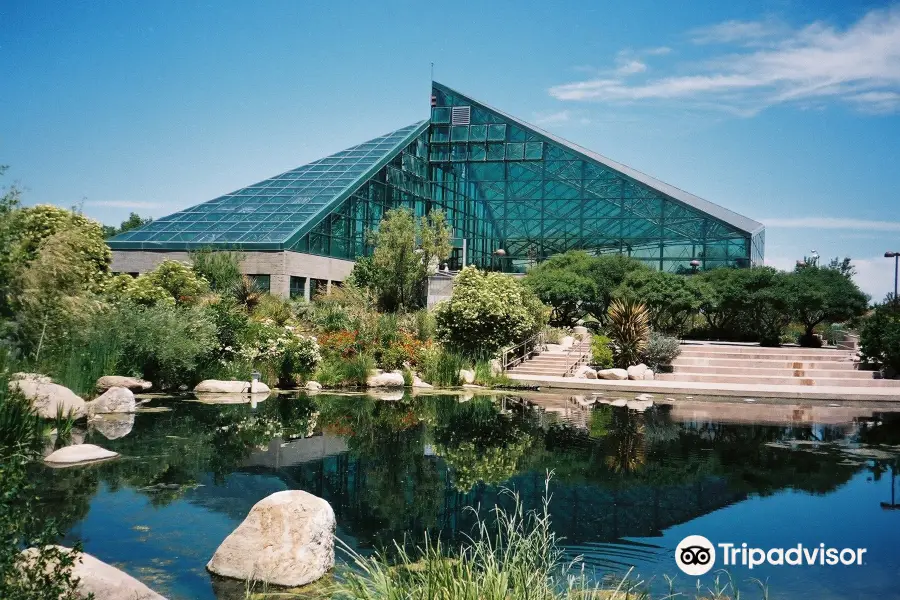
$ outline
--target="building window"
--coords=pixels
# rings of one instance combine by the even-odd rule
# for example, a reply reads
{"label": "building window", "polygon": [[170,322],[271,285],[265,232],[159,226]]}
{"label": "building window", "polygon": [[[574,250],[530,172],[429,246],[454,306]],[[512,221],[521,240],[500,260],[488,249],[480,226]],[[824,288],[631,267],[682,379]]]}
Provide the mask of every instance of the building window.
{"label": "building window", "polygon": [[270,275],[266,274],[248,274],[247,277],[251,279],[255,284],[262,292],[269,293],[271,284],[271,279]]}
{"label": "building window", "polygon": [[304,277],[290,276],[290,298],[294,299],[297,298],[301,299],[305,298],[306,284],[306,278]]}

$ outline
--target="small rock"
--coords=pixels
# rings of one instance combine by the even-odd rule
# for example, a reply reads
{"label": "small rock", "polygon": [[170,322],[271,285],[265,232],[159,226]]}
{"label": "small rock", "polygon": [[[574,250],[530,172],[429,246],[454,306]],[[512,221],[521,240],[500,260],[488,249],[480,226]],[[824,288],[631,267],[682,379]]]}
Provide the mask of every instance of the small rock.
{"label": "small rock", "polygon": [[428,383],[421,380],[418,375],[415,375],[413,379],[412,387],[419,389],[431,389],[434,387]]}
{"label": "small rock", "polygon": [[135,410],[135,400],[133,392],[129,389],[124,387],[111,387],[102,395],[90,402],[86,402],[86,408],[89,414],[118,413],[133,413]]}
{"label": "small rock", "polygon": [[367,387],[374,388],[384,388],[405,387],[405,381],[402,372],[398,371],[388,372],[376,372],[376,373],[368,377],[366,383]]}
{"label": "small rock", "polygon": [[43,460],[50,466],[71,466],[98,461],[110,459],[118,457],[118,453],[107,450],[92,444],[79,444],[64,447],[52,453]]}
{"label": "small rock", "polygon": [[579,334],[583,336],[588,334],[588,329],[584,326],[575,326],[573,329],[573,334],[578,335],[580,335]]}
{"label": "small rock", "polygon": [[96,386],[98,391],[103,392],[114,387],[121,387],[126,388],[132,391],[145,391],[152,388],[152,383],[148,381],[139,378],[120,376],[103,376],[98,379]]}
{"label": "small rock", "polygon": [[628,379],[628,372],[624,369],[619,369],[615,368],[613,369],[605,369],[601,370],[596,373],[598,379],[611,380],[624,380]]}
{"label": "small rock", "polygon": [[574,377],[584,379],[598,379],[597,371],[587,366],[582,366],[575,372]]}
{"label": "small rock", "polygon": [[313,392],[317,392],[321,390],[323,386],[319,382],[313,381],[308,381],[304,386],[307,391]]}
{"label": "small rock", "polygon": [[109,440],[115,440],[126,436],[132,431],[135,420],[134,412],[129,414],[99,414],[92,418],[88,424]]}
{"label": "small rock", "polygon": [[79,418],[85,415],[85,401],[68,388],[54,383],[44,383],[39,381],[27,379],[22,379],[9,382],[9,389],[13,391],[18,390],[30,401],[40,416],[46,419],[55,419],[60,408],[65,416],[71,411],[75,418]]}
{"label": "small rock", "polygon": [[644,372],[643,376],[643,380],[655,380],[655,374],[653,370],[649,369],[648,369]]}
{"label": "small rock", "polygon": [[[76,592],[80,597],[86,597],[92,595],[95,600],[167,600],[162,596],[158,594],[136,579],[122,571],[86,553],[80,552],[71,571],[72,579],[78,581]],[[22,552],[29,558],[36,555],[37,548],[30,548]],[[63,553],[70,553],[71,549],[60,546],[54,546]]]}
{"label": "small rock", "polygon": [[627,371],[627,375],[629,380],[642,380],[645,372],[649,369],[645,364],[641,363],[641,364],[628,367]]}
{"label": "small rock", "polygon": [[648,394],[640,394],[635,397],[635,400],[642,401],[652,401],[653,398],[654,397]]}
{"label": "small rock", "polygon": [[635,400],[629,401],[625,404],[629,410],[633,410],[639,412],[644,412],[653,406],[653,400]]}
{"label": "small rock", "polygon": [[465,369],[461,369],[459,373],[459,377],[460,381],[464,384],[473,384],[475,380],[475,374],[473,371]]}
{"label": "small rock", "polygon": [[263,383],[255,381],[252,387],[250,382],[243,381],[205,380],[196,385],[193,392],[200,393],[248,394],[253,393],[264,393],[268,394],[271,390]]}
{"label": "small rock", "polygon": [[254,505],[247,517],[221,544],[207,565],[207,569],[215,574],[236,579],[257,581],[279,586],[294,587],[308,584],[323,577],[334,566],[334,545],[335,515],[328,502],[304,491],[292,490],[274,493]]}

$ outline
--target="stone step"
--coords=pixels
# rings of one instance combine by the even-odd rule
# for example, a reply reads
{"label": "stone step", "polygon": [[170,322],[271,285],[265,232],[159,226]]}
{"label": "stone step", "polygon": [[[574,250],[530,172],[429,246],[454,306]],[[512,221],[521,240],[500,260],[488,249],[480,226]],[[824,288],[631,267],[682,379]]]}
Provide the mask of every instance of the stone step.
{"label": "stone step", "polygon": [[[766,368],[785,369],[833,370],[848,371],[856,370],[856,364],[852,361],[788,361],[781,359],[775,360],[757,360],[752,362],[754,367]],[[732,367],[744,367],[748,365],[748,361],[744,358],[737,359],[731,358],[707,358],[684,356],[679,356],[671,362],[674,367],[687,366]]]}
{"label": "stone step", "polygon": [[749,354],[790,355],[810,354],[820,356],[846,355],[850,352],[847,350],[832,348],[823,348],[783,347],[774,348],[755,346],[713,345],[705,345],[681,344],[682,352],[687,353],[701,352],[706,353]]}
{"label": "stone step", "polygon": [[839,369],[773,368],[762,366],[755,362],[751,365],[743,366],[705,366],[673,364],[674,372],[687,374],[726,375],[735,375],[813,378],[826,377],[857,379],[875,379],[875,373],[870,371],[844,370]]}
{"label": "stone step", "polygon": [[715,352],[695,350],[683,350],[678,357],[693,358],[727,358],[746,361],[767,360],[782,360],[815,362],[820,361],[838,361],[843,358],[848,358],[851,356],[848,352],[827,354],[821,354],[809,352],[799,353],[779,353],[759,352],[753,353],[719,352]]}
{"label": "stone step", "polygon": [[670,381],[704,383],[783,385],[825,386],[844,387],[896,387],[900,395],[900,380],[870,379],[859,379],[839,377],[818,377],[814,378],[802,377],[775,377],[744,375],[716,375],[681,373],[660,374],[656,375],[658,379]]}

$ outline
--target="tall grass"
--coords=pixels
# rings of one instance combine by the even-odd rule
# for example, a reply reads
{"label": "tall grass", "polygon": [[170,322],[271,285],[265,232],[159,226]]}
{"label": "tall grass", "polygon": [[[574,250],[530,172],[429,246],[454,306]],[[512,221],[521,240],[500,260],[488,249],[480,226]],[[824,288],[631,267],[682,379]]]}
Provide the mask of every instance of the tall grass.
{"label": "tall grass", "polygon": [[80,332],[77,339],[47,356],[38,366],[37,370],[52,376],[55,381],[82,396],[90,396],[96,392],[96,381],[102,376],[117,373],[124,347],[122,332],[118,327],[101,317],[98,322],[92,322]]}
{"label": "tall grass", "polygon": [[370,355],[360,354],[350,358],[329,357],[322,361],[312,379],[324,386],[332,388],[341,387],[364,387],[369,374],[375,367],[375,360]]}
{"label": "tall grass", "polygon": [[43,446],[43,440],[48,431],[48,427],[36,412],[31,403],[19,393],[9,388],[9,377],[15,367],[14,363],[5,347],[0,347],[0,458],[16,453],[22,453],[30,455],[38,452]]}
{"label": "tall grass", "polygon": [[460,382],[459,371],[462,369],[467,369],[471,367],[471,361],[461,354],[447,349],[440,348],[435,351],[433,355],[428,357],[424,362],[422,376],[424,380],[435,386],[457,386]]}

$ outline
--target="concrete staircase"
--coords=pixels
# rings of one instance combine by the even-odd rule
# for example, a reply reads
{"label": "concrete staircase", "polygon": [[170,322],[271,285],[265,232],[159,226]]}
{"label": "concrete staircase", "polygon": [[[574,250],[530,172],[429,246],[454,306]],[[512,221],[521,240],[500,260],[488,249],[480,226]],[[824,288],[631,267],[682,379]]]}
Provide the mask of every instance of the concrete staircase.
{"label": "concrete staircase", "polygon": [[556,345],[550,345],[547,350],[533,356],[508,370],[508,374],[540,376],[564,376],[571,375],[570,368],[576,362],[580,360],[584,365],[584,358],[590,358],[590,338],[580,342],[576,340],[570,348],[562,348]]}
{"label": "concrete staircase", "polygon": [[673,372],[656,375],[658,379],[683,382],[851,387],[896,387],[900,393],[900,380],[884,380],[877,372],[857,370],[851,351],[839,349],[814,349],[794,347],[766,348],[752,345],[704,344],[683,344],[680,356],[673,361]]}

